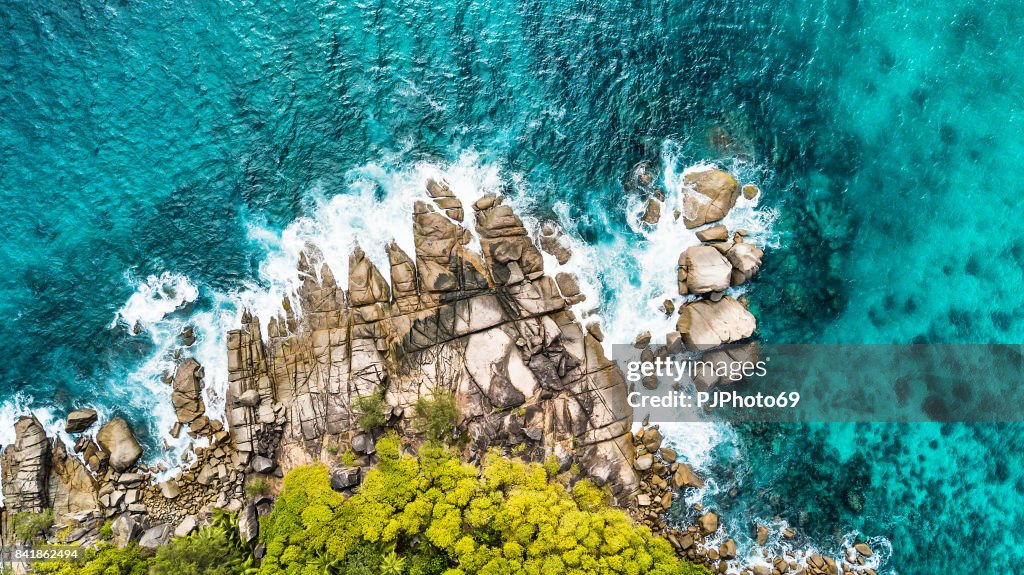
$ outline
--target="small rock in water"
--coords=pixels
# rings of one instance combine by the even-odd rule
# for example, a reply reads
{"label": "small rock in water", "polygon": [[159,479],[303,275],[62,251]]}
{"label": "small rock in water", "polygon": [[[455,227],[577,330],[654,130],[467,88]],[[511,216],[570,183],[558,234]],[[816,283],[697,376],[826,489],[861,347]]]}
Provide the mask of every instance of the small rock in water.
{"label": "small rock in water", "polygon": [[96,410],[89,408],[84,408],[73,411],[68,415],[65,426],[65,432],[70,434],[83,432],[94,424],[98,418]]}
{"label": "small rock in water", "polygon": [[648,198],[645,211],[642,217],[642,221],[647,224],[653,226],[659,222],[661,215],[661,203],[653,198]]}
{"label": "small rock in water", "polygon": [[756,529],[756,541],[759,546],[763,546],[767,541],[769,535],[769,531],[767,527],[759,524]]}
{"label": "small rock in water", "polygon": [[663,303],[663,307],[665,311],[666,315],[672,315],[675,310],[675,306],[674,302],[670,299],[666,299]]}
{"label": "small rock in water", "polygon": [[685,463],[680,462],[672,478],[672,485],[676,488],[687,487],[700,488],[704,485],[702,480],[695,474],[690,466]]}
{"label": "small rock in water", "polygon": [[651,331],[645,331],[638,335],[637,335],[634,341],[633,346],[638,349],[642,349],[646,347],[650,344],[652,337]]}
{"label": "small rock in water", "polygon": [[709,511],[699,518],[699,524],[702,531],[708,534],[713,533],[718,530],[719,524],[719,520],[717,514]]}

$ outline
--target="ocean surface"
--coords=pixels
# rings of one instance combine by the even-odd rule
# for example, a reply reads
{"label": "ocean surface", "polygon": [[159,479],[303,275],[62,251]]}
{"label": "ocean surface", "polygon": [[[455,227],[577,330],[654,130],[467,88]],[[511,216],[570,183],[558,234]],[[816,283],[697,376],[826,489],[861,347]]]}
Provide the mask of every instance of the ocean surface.
{"label": "ocean surface", "polygon": [[[9,443],[14,416],[32,410],[53,426],[74,406],[89,405],[130,418],[144,436],[152,459],[174,456],[183,446],[164,437],[172,416],[162,376],[181,329],[192,325],[199,340],[191,350],[206,366],[214,409],[224,382],[223,330],[235,325],[243,307],[272,310],[287,292],[299,250],[313,241],[341,268],[356,238],[374,259],[390,236],[408,242],[410,205],[427,175],[444,175],[463,191],[504,190],[533,223],[554,217],[570,230],[577,244],[575,265],[609,334],[622,342],[659,321],[656,303],[673,284],[675,257],[689,239],[669,223],[650,231],[637,226],[640,202],[622,191],[622,179],[638,161],[660,167],[671,202],[682,170],[703,161],[727,167],[764,190],[761,198],[730,216],[768,247],[764,268],[747,292],[766,342],[1024,343],[1024,136],[1024,5],[1010,0],[650,2],[629,1],[327,2],[0,1],[0,7],[0,343],[0,439]],[[1015,424],[873,424],[687,427],[673,437],[691,462],[713,477],[700,499],[720,510],[745,550],[756,520],[797,527],[799,539],[772,544],[835,551],[856,537],[873,541],[887,574],[1016,573],[1024,558],[1024,426]]]}

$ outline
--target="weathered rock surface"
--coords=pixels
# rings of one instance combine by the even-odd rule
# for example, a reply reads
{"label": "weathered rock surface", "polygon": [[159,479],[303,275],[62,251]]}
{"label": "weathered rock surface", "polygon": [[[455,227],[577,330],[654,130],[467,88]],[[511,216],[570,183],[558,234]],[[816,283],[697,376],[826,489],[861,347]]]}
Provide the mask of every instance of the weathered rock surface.
{"label": "weathered rock surface", "polygon": [[677,323],[677,329],[687,347],[692,350],[705,350],[741,340],[751,336],[756,328],[756,320],[748,310],[734,298],[727,296],[718,301],[700,300],[681,306]]}
{"label": "weathered rock surface", "polygon": [[83,408],[71,412],[68,416],[65,425],[65,432],[70,434],[83,432],[94,424],[98,418],[96,410],[89,408]]}
{"label": "weathered rock surface", "polygon": [[757,273],[761,266],[763,254],[763,250],[751,243],[743,242],[737,242],[726,252],[726,257],[732,266],[730,281],[731,285],[739,285],[747,281]]}
{"label": "weathered rock surface", "polygon": [[543,251],[555,257],[558,264],[566,264],[571,257],[572,253],[567,241],[563,238],[564,234],[560,227],[555,222],[544,222],[541,226],[539,238],[539,245]]}
{"label": "weathered rock surface", "polygon": [[186,425],[192,423],[205,413],[205,407],[202,399],[203,377],[203,369],[195,359],[187,358],[178,365],[172,384],[173,388],[171,397],[179,422]]}
{"label": "weathered rock surface", "polygon": [[654,198],[649,198],[646,203],[645,210],[641,218],[643,222],[649,225],[653,225],[657,224],[661,217],[661,209],[662,207],[661,202]]}
{"label": "weathered rock surface", "polygon": [[21,417],[15,424],[15,443],[4,449],[3,482],[3,490],[6,508],[16,512],[22,511],[39,512],[48,507],[46,482],[48,474],[50,455],[50,445],[42,426],[36,417]]}
{"label": "weathered rock surface", "polygon": [[697,231],[696,235],[699,240],[703,242],[723,242],[728,240],[728,231],[725,225],[716,225],[705,229]]}
{"label": "weathered rock surface", "polygon": [[731,264],[716,248],[708,246],[692,246],[683,251],[680,255],[678,263],[678,290],[681,295],[691,294],[702,294],[712,292],[721,292],[729,287],[733,269]]}
{"label": "weathered rock surface", "polygon": [[[524,456],[543,462],[547,457],[568,458],[594,479],[608,483],[616,494],[628,495],[637,487],[631,452],[621,439],[628,435],[631,411],[626,400],[626,382],[617,367],[605,357],[597,339],[580,327],[566,307],[566,299],[580,295],[574,277],[562,275],[557,282],[544,274],[543,260],[522,222],[500,195],[491,194],[473,203],[474,223],[482,254],[469,249],[472,233],[427,202],[416,202],[413,214],[415,258],[391,243],[388,247],[392,291],[367,258],[357,253],[350,263],[349,290],[340,289],[328,267],[322,264],[320,274],[307,274],[295,301],[302,313],[285,312],[270,320],[265,334],[258,319],[246,314],[242,328],[228,334],[230,436],[246,469],[266,471],[265,460],[277,461],[281,472],[318,459],[332,460],[323,447],[329,443],[363,457],[373,457],[372,438],[357,428],[355,400],[366,395],[383,395],[386,412],[395,415],[391,425],[414,439],[413,408],[419,398],[452,392],[460,414],[458,429],[470,439],[471,457],[480,456],[491,445],[525,445]],[[555,226],[543,228],[540,243],[560,261],[568,257]],[[359,475],[354,472],[336,477],[339,488],[346,489]],[[436,181],[429,194],[436,199],[448,197]],[[313,270],[312,253],[299,265]]]}
{"label": "weathered rock surface", "polygon": [[139,546],[150,549],[154,549],[168,543],[173,535],[173,527],[169,524],[164,523],[152,527],[144,531],[139,540]]}
{"label": "weathered rock surface", "polygon": [[114,418],[102,426],[96,436],[100,449],[108,456],[110,467],[119,472],[124,472],[133,466],[141,456],[143,451],[128,423],[122,418]]}
{"label": "weathered rock surface", "polygon": [[684,224],[689,228],[694,228],[723,219],[735,204],[740,193],[739,184],[733,176],[723,171],[715,169],[689,173],[684,178],[684,183],[687,187],[684,198]]}

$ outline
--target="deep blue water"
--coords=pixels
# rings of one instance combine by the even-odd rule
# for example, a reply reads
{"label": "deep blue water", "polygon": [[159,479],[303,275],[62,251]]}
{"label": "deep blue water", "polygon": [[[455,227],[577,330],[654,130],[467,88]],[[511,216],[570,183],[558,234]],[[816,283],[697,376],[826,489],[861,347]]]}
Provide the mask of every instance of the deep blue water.
{"label": "deep blue water", "polygon": [[[179,315],[216,308],[217,296],[264,282],[260,267],[269,250],[251,229],[280,230],[316,209],[318,200],[346,191],[371,162],[393,171],[418,161],[451,162],[471,150],[527,184],[540,217],[562,201],[571,207],[579,236],[594,244],[629,236],[620,179],[637,160],[657,160],[669,140],[685,161],[741,162],[765,189],[765,202],[778,210],[777,241],[750,295],[765,339],[777,342],[1024,342],[1024,224],[1019,216],[1024,148],[1020,94],[1024,93],[1022,5],[1011,1],[871,2],[844,1],[540,2],[380,2],[1,2],[0,52],[0,271],[1,399],[37,407],[97,404],[129,416],[143,428],[156,400],[132,378],[154,352],[154,344],[112,321],[147,275],[172,272],[199,286],[200,297]],[[900,573],[1014,572],[1023,557],[1024,467],[1019,448],[1024,429],[1015,425],[849,425],[740,430],[742,462],[735,465],[743,502],[722,500],[742,521],[780,513],[824,548],[852,529],[891,540],[891,567]]]}

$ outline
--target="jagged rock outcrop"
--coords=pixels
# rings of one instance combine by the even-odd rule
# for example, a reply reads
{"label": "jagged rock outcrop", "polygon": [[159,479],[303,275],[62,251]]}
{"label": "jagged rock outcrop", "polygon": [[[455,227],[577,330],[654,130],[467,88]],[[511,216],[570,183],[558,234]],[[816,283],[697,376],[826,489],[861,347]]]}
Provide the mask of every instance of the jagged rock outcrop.
{"label": "jagged rock outcrop", "polygon": [[[350,262],[348,290],[340,290],[326,264],[319,274],[308,274],[295,299],[298,307],[268,321],[265,335],[258,319],[246,314],[242,328],[228,334],[230,431],[240,459],[251,473],[258,458],[272,459],[284,470],[317,459],[331,460],[327,446],[336,452],[366,453],[366,434],[356,425],[358,397],[381,395],[393,427],[414,438],[413,407],[420,398],[452,392],[460,414],[459,426],[470,439],[470,458],[480,456],[491,445],[523,445],[526,456],[541,460],[553,456],[566,468],[575,463],[593,477],[607,482],[624,498],[637,487],[628,432],[632,413],[626,401],[626,383],[619,369],[605,357],[598,341],[582,329],[567,308],[566,298],[581,295],[567,276],[560,283],[568,296],[544,272],[543,259],[520,219],[499,195],[486,195],[473,205],[475,229],[483,255],[469,249],[473,234],[450,213],[439,213],[430,202],[416,202],[413,213],[415,259],[393,243],[386,246],[391,281],[386,283],[374,264],[358,250]],[[434,200],[451,197],[440,182],[430,182],[427,191]],[[338,476],[338,483],[351,483],[359,474],[354,471]],[[436,204],[446,210],[458,209],[447,204]]]}
{"label": "jagged rock outcrop", "polygon": [[[3,451],[3,486],[7,511],[57,510],[58,525],[69,541],[95,541],[104,521],[113,520],[114,542],[156,546],[208,524],[215,508],[239,514],[242,540],[253,541],[272,499],[245,493],[252,478],[276,492],[286,471],[317,460],[329,465],[332,487],[346,493],[357,487],[375,461],[375,440],[383,426],[398,431],[407,444],[423,439],[414,417],[420,400],[452,395],[457,407],[457,426],[470,462],[497,446],[538,462],[554,460],[562,471],[572,468],[609,487],[617,502],[671,541],[678,551],[700,561],[734,558],[736,545],[728,540],[709,552],[695,542],[709,533],[695,526],[684,532],[666,525],[663,513],[672,506],[674,489],[703,486],[702,480],[663,443],[657,427],[632,434],[625,376],[604,354],[604,336],[596,320],[581,326],[570,307],[585,299],[577,277],[567,272],[545,275],[543,250],[562,266],[572,255],[565,237],[555,223],[543,223],[536,247],[521,220],[499,194],[487,194],[473,204],[473,232],[464,224],[465,209],[446,182],[429,180],[427,199],[414,203],[412,254],[393,242],[383,246],[388,260],[380,267],[358,247],[348,261],[348,278],[337,278],[312,245],[300,258],[297,273],[302,283],[265,322],[245,311],[240,327],[227,334],[228,382],[225,426],[203,405],[203,367],[192,358],[181,359],[169,381],[177,420],[172,436],[184,429],[203,440],[192,446],[172,479],[138,462],[143,450],[127,422],[117,417],[101,426],[95,438],[78,436],[72,456],[60,439],[49,440],[38,420],[25,417],[16,424],[16,442]],[[721,292],[747,280],[759,270],[763,252],[738,234],[730,241],[725,226],[715,225],[698,232],[699,239],[713,244],[688,248],[679,257],[679,292],[688,296],[679,306],[678,331],[668,334],[666,353],[682,353],[683,344],[709,358],[735,359],[756,354],[756,346],[720,349],[720,345],[751,337],[756,325],[745,305]],[[732,176],[702,172],[687,176],[700,225],[722,219],[736,201]],[[655,223],[665,193],[655,186],[654,172],[645,165],[636,169],[633,188],[651,198],[648,223]],[[80,433],[97,422],[94,410],[79,410],[68,417],[68,433]],[[368,396],[380,405],[376,423],[360,427]],[[649,330],[632,341],[645,359],[654,359]],[[671,316],[677,304],[666,299],[663,310]],[[696,381],[702,390],[723,381]]]}
{"label": "jagged rock outcrop", "polygon": [[185,425],[191,425],[205,415],[205,407],[202,397],[204,370],[196,360],[191,358],[187,358],[178,365],[172,383],[173,388],[171,399],[176,412],[178,423]]}
{"label": "jagged rock outcrop", "polygon": [[67,448],[61,440],[54,440],[52,444],[48,484],[48,506],[54,509],[59,515],[78,514],[90,512],[99,508],[96,479],[86,466],[76,457],[68,452]]}
{"label": "jagged rock outcrop", "polygon": [[50,454],[50,443],[40,422],[32,416],[19,418],[14,427],[15,433],[15,443],[3,450],[3,484],[4,502],[6,509],[16,512],[41,512],[50,505],[47,496],[47,481],[49,473]]}

